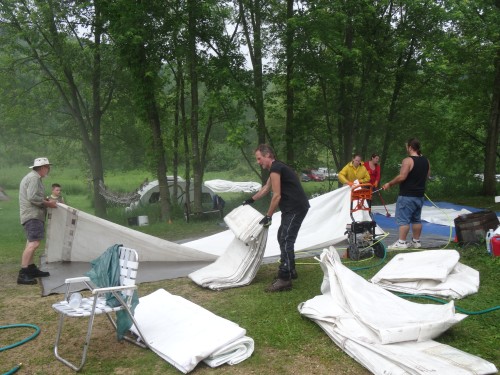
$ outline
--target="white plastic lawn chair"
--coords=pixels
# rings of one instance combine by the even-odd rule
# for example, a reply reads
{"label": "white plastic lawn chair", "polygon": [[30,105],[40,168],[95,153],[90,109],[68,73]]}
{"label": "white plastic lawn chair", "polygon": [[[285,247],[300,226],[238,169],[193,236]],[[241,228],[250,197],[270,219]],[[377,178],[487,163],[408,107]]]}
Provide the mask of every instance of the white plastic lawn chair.
{"label": "white plastic lawn chair", "polygon": [[[120,286],[112,287],[98,288],[94,285],[89,277],[77,277],[64,280],[67,287],[64,300],[51,306],[60,314],[54,350],[56,358],[74,370],[79,371],[83,367],[85,363],[90,342],[94,319],[95,315],[106,314],[106,315],[116,331],[117,325],[112,313],[122,310],[126,311],[132,320],[139,334],[137,339],[125,336],[124,339],[146,349],[145,341],[133,316],[131,309],[134,290],[138,288],[135,284],[139,262],[137,252],[132,249],[120,246],[119,251],[120,281]],[[72,318],[77,318],[88,317],[89,319],[87,332],[83,348],[81,363],[77,365],[62,357],[59,353],[59,345],[62,333],[64,321],[65,317]],[[91,296],[87,298],[83,298],[79,308],[72,308],[68,303],[71,292],[75,288],[74,284],[83,283],[87,289],[91,291]],[[107,306],[105,295],[111,292],[121,304],[117,307]]]}

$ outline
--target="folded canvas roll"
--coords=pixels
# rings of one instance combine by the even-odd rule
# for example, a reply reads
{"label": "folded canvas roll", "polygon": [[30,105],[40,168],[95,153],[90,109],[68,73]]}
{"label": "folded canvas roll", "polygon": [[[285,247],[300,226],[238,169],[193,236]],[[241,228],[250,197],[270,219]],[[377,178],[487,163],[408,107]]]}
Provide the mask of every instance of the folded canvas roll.
{"label": "folded canvas roll", "polygon": [[249,357],[249,354],[253,353],[254,349],[254,340],[247,336],[244,337],[233,342],[227,346],[220,349],[213,353],[207,358],[203,361],[212,368],[217,367],[225,363],[232,365],[238,364]]}
{"label": "folded canvas roll", "polygon": [[[218,366],[224,363],[236,364],[251,356],[254,348],[252,339],[245,336],[246,330],[235,323],[218,316],[207,310],[179,296],[173,295],[162,288],[150,294],[140,298],[140,302],[136,309],[134,317],[150,348],[162,358],[184,373],[192,371],[200,361],[207,359],[213,366]],[[137,332],[134,325],[131,330]]]}
{"label": "folded canvas roll", "polygon": [[262,262],[266,248],[268,229],[263,227],[259,222],[264,216],[248,205],[244,205],[237,208],[230,212],[224,219],[235,236],[222,255],[213,263],[188,275],[189,278],[199,285],[205,287],[216,290],[238,287],[250,284],[254,278]]}
{"label": "folded canvas roll", "polygon": [[225,222],[234,234],[234,236],[243,242],[247,243],[258,236],[262,231],[264,227],[258,223],[264,216],[259,212],[249,205],[243,205],[236,208],[224,217]]}
{"label": "folded canvas roll", "polygon": [[405,293],[419,295],[430,295],[455,298],[459,299],[471,294],[477,293],[480,281],[479,272],[470,267],[459,262],[459,253],[455,250],[427,250],[423,252],[405,253],[398,254],[372,278],[371,282],[380,286],[385,289]]}
{"label": "folded canvas roll", "polygon": [[422,305],[404,300],[365,280],[341,264],[337,252],[332,247],[321,254],[320,263],[325,275],[321,288],[322,294],[300,304],[298,308],[301,314],[315,321],[339,347],[373,373],[383,375],[433,374],[448,375],[468,374],[469,375],[490,374],[498,372],[495,365],[478,357],[432,340],[435,337],[466,316],[454,313],[453,302],[446,305]]}

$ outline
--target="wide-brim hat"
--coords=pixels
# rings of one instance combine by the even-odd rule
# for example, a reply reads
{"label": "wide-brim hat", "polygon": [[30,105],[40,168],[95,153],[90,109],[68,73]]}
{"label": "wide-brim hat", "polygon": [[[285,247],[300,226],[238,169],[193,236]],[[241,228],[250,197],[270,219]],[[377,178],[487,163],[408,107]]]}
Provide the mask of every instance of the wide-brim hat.
{"label": "wide-brim hat", "polygon": [[53,165],[49,162],[48,158],[45,157],[35,158],[33,166],[28,167],[31,169],[33,169],[34,167],[38,167],[46,165]]}

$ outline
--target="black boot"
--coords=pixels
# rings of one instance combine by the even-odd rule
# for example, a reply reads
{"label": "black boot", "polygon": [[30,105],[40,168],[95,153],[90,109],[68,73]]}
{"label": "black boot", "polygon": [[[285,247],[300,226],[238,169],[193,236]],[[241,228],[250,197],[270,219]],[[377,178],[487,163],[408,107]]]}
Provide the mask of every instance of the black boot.
{"label": "black boot", "polygon": [[50,276],[50,273],[45,271],[41,271],[35,264],[30,264],[27,269],[28,269],[28,273],[31,277],[35,278],[40,277],[46,277]]}
{"label": "black boot", "polygon": [[292,284],[291,280],[285,280],[278,278],[269,286],[264,290],[267,292],[276,292],[287,291],[292,289]]}
{"label": "black boot", "polygon": [[290,271],[291,278],[295,280],[298,279],[298,275],[296,270],[294,269]]}
{"label": "black boot", "polygon": [[37,280],[29,274],[29,272],[27,268],[21,268],[18,275],[17,284],[26,285],[30,285],[37,284]]}

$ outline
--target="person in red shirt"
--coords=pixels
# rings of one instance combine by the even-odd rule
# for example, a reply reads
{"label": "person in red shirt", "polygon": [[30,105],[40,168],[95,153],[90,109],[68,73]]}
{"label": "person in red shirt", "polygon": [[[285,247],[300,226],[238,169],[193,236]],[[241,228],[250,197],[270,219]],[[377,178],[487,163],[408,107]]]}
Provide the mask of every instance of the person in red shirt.
{"label": "person in red shirt", "polygon": [[364,162],[364,166],[365,166],[370,176],[370,182],[374,187],[378,187],[380,181],[381,173],[380,165],[379,164],[380,158],[378,154],[374,153],[373,155],[372,153],[370,160]]}

